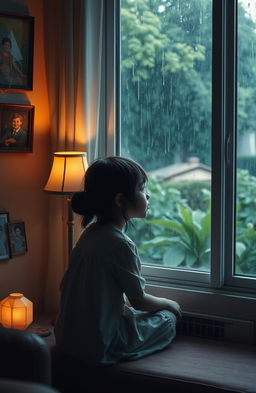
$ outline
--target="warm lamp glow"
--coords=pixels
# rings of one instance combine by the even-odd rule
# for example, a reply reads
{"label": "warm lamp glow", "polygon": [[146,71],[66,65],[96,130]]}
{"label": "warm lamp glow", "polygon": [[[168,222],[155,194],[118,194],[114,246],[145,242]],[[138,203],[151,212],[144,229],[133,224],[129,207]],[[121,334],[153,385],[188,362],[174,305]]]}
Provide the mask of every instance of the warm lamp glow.
{"label": "warm lamp glow", "polygon": [[64,194],[68,195],[67,199],[68,213],[68,218],[67,222],[68,228],[68,255],[70,255],[73,248],[74,242],[74,225],[73,212],[71,208],[71,195],[74,193],[83,189],[83,184],[84,176],[88,166],[87,161],[87,154],[84,152],[69,151],[67,152],[54,152],[54,158],[50,175],[46,185],[44,189],[46,192],[58,194]]}
{"label": "warm lamp glow", "polygon": [[10,295],[1,301],[0,306],[0,320],[2,325],[7,328],[14,328],[23,330],[27,328],[31,324],[33,320],[33,304],[30,300],[25,297],[20,293],[11,293]]}
{"label": "warm lamp glow", "polygon": [[71,194],[77,191],[82,190],[83,186],[83,180],[85,172],[88,166],[87,161],[87,154],[84,152],[75,152],[72,151],[68,152],[54,152],[54,159],[50,175],[47,183],[44,190],[52,193]]}

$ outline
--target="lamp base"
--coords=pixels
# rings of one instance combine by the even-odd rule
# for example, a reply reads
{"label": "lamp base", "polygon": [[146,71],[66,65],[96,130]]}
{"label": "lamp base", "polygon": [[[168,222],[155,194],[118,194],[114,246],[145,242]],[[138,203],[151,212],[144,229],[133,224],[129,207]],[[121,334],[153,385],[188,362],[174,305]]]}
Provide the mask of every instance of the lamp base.
{"label": "lamp base", "polygon": [[38,324],[33,322],[26,330],[30,332],[31,333],[36,334],[41,337],[47,337],[51,335],[51,331],[48,329]]}

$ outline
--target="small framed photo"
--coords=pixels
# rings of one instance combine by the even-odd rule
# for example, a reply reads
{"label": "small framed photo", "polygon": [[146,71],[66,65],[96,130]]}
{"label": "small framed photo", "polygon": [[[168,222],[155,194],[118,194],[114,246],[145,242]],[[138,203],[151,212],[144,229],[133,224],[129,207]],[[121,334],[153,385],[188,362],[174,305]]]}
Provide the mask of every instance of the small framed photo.
{"label": "small framed photo", "polygon": [[34,106],[30,105],[24,105],[2,104],[0,102],[0,152],[32,152],[33,148],[33,139],[34,117]]}
{"label": "small framed photo", "polygon": [[13,256],[23,254],[27,251],[27,244],[25,230],[25,226],[24,222],[17,222],[13,223],[8,223],[8,227],[10,243],[11,255]]}
{"label": "small framed photo", "polygon": [[10,252],[9,240],[8,235],[8,227],[9,217],[9,213],[5,212],[0,212],[0,260],[5,260],[10,258],[11,257]]}
{"label": "small framed photo", "polygon": [[34,36],[34,17],[0,12],[0,88],[9,89],[13,89],[32,90],[33,80],[33,58]]}

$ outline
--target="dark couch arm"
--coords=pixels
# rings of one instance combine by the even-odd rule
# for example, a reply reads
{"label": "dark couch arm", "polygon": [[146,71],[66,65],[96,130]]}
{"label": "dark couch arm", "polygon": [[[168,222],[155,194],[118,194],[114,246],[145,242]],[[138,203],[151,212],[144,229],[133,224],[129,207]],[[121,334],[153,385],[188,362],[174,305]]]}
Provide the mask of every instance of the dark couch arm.
{"label": "dark couch arm", "polygon": [[0,326],[0,349],[1,353],[0,360],[0,378],[16,379],[47,384],[51,384],[51,364],[50,351],[45,341],[40,337],[27,331],[24,331],[13,329],[4,328]]}
{"label": "dark couch arm", "polygon": [[0,392],[3,393],[58,393],[58,391],[49,386],[37,383],[24,381],[17,381],[2,379],[0,379]]}

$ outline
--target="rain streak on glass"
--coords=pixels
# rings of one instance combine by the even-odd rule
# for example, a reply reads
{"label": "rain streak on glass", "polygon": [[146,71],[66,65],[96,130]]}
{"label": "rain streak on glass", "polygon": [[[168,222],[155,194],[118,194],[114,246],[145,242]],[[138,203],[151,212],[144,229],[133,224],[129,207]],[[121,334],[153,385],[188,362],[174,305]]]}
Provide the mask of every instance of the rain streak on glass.
{"label": "rain streak on glass", "polygon": [[149,179],[150,207],[146,220],[137,220],[129,233],[138,246],[142,262],[146,264],[189,270],[210,271],[210,230],[211,214],[210,210],[211,188],[211,115],[212,74],[211,70],[212,42],[212,0],[185,0],[121,0],[121,146],[121,155],[130,157],[139,162],[148,171]]}

